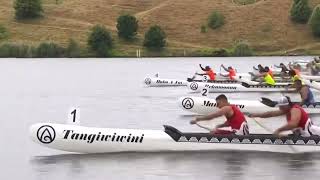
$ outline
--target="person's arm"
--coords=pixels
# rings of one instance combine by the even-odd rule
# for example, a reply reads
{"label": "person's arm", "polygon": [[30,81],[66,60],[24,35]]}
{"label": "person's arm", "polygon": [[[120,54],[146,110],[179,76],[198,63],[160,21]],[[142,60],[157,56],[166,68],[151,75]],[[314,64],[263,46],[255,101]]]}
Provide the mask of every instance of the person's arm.
{"label": "person's arm", "polygon": [[222,63],[221,66],[226,72],[230,72],[229,71]]}
{"label": "person's arm", "polygon": [[274,133],[274,134],[278,134],[283,131],[286,131],[291,130],[298,127],[300,118],[301,118],[301,111],[299,109],[295,108],[294,107],[291,111],[291,120],[285,125],[277,129]]}
{"label": "person's arm", "polygon": [[260,70],[254,66],[253,67],[254,70]]}
{"label": "person's arm", "polygon": [[217,111],[212,113],[205,116],[195,118],[195,119],[190,122],[191,124],[195,124],[197,122],[202,121],[206,121],[222,116],[227,114],[231,109],[231,107],[230,106],[226,106]]}
{"label": "person's arm", "polygon": [[207,70],[201,66],[203,65],[201,65],[200,63],[199,65],[203,72],[204,71]]}
{"label": "person's arm", "polygon": [[257,117],[264,118],[275,117],[280,116],[285,114],[285,112],[278,110],[274,111],[270,111],[262,113],[252,113],[247,115],[250,117]]}
{"label": "person's arm", "polygon": [[301,89],[300,93],[302,101],[300,104],[301,105],[305,104],[305,103],[308,98],[308,92],[309,92],[307,87],[305,86]]}
{"label": "person's arm", "polygon": [[202,76],[207,75],[206,73],[196,73],[194,74]]}
{"label": "person's arm", "polygon": [[216,128],[218,128],[229,127],[230,126],[228,122],[226,120],[224,123],[216,125],[215,129]]}

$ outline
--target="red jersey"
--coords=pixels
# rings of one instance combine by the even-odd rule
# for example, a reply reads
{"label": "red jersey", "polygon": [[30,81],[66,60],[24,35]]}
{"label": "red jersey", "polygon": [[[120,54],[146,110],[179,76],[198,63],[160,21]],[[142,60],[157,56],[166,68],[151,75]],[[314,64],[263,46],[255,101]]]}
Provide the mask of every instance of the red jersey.
{"label": "red jersey", "polygon": [[229,72],[229,75],[228,75],[231,80],[234,80],[234,76],[236,76],[236,71],[233,69],[231,69],[227,72]]}
{"label": "red jersey", "polygon": [[241,127],[242,123],[246,121],[246,120],[243,113],[241,112],[239,108],[234,105],[231,105],[231,107],[233,111],[234,112],[232,117],[227,118],[227,121],[231,128],[234,129],[239,130]]}
{"label": "red jersey", "polygon": [[273,72],[269,69],[269,71],[268,72],[271,77],[274,78]]}
{"label": "red jersey", "polygon": [[[299,121],[298,127],[303,128],[301,129],[305,129],[305,126],[309,118],[308,115],[301,106],[297,105],[293,105],[291,109],[290,110],[291,112],[292,108],[298,108],[301,112],[301,117]],[[291,113],[289,113],[286,115],[287,121],[287,122],[291,121]]]}
{"label": "red jersey", "polygon": [[215,80],[215,74],[211,68],[209,71],[205,71],[208,76],[209,76],[210,80]]}

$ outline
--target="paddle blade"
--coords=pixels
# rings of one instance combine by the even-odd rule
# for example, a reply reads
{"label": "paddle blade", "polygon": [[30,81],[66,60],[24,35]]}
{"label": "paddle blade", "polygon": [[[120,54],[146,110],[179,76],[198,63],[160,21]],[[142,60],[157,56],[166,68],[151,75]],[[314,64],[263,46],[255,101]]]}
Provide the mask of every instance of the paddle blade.
{"label": "paddle blade", "polygon": [[248,83],[242,82],[241,85],[247,88],[251,87],[250,86]]}
{"label": "paddle blade", "polygon": [[261,97],[261,103],[262,103],[270,107],[275,107],[277,104],[277,102],[276,102],[264,97]]}

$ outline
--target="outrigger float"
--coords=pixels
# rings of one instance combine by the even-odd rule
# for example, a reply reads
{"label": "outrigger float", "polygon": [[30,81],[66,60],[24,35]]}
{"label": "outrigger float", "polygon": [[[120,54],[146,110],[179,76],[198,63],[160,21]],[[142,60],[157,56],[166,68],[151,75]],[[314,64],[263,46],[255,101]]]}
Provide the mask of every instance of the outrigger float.
{"label": "outrigger float", "polygon": [[49,148],[65,151],[79,153],[100,153],[123,152],[156,152],[179,151],[261,151],[272,152],[293,153],[320,152],[320,136],[303,137],[291,135],[279,138],[270,134],[254,134],[242,136],[234,135],[214,135],[207,133],[184,133],[171,126],[165,125],[163,130],[148,130],[126,129],[97,128],[80,126],[48,123],[41,123],[30,126],[30,131],[31,137],[33,141]]}
{"label": "outrigger float", "polygon": [[214,83],[194,82],[189,82],[187,86],[188,89],[192,92],[198,93],[203,91],[205,88],[209,93],[222,92],[293,92],[296,90],[293,88],[288,88],[288,85],[277,85],[273,86],[267,85],[251,85],[247,83],[243,82],[240,84],[218,84]]}
{"label": "outrigger float", "polygon": [[[189,96],[191,97],[181,97],[178,101],[179,107],[186,111],[191,112],[197,114],[205,115],[210,113],[211,112],[218,110],[217,103],[216,105],[215,99],[204,97],[195,97]],[[263,112],[275,110],[279,109],[276,106],[277,102],[267,98],[262,97],[260,101],[256,100],[238,100],[230,99],[229,101],[230,103],[235,105],[240,108],[241,111],[245,113],[254,112]],[[320,112],[320,102],[319,102],[311,104],[302,106],[308,113],[313,114],[319,114]],[[292,102],[295,103],[299,103],[297,102]]]}

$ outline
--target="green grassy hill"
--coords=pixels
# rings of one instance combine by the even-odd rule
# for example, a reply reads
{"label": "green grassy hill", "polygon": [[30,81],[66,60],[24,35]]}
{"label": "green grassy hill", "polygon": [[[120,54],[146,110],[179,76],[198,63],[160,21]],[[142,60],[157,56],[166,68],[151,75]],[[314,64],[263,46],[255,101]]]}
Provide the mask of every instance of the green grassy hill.
{"label": "green grassy hill", "polygon": [[[0,0],[0,24],[3,24],[10,31],[10,37],[2,42],[16,42],[36,45],[43,41],[51,41],[65,45],[71,37],[76,40],[85,47],[88,33],[91,27],[97,24],[105,25],[108,29],[112,31],[116,41],[116,49],[127,55],[134,55],[136,50],[142,47],[143,36],[147,29],[152,25],[157,24],[163,27],[168,37],[168,51],[174,52],[178,54],[188,53],[195,50],[210,48],[231,48],[237,40],[246,40],[255,51],[259,54],[266,54],[305,53],[320,54],[320,39],[314,38],[308,25],[302,25],[291,22],[289,15],[289,11],[293,0],[258,0],[254,4],[240,5],[234,1],[240,0],[89,0],[59,0],[58,4],[53,0],[43,0],[44,10],[44,17],[36,20],[19,22],[15,20],[13,6],[14,0]],[[138,40],[133,43],[124,42],[116,37],[116,20],[118,16],[125,13],[129,13],[135,15],[139,20],[139,31]],[[209,29],[207,33],[200,33],[200,26],[206,23],[208,16],[213,10],[218,10],[224,14],[226,22],[224,26],[216,30]],[[320,4],[320,0],[310,0],[309,3],[312,8]]]}

